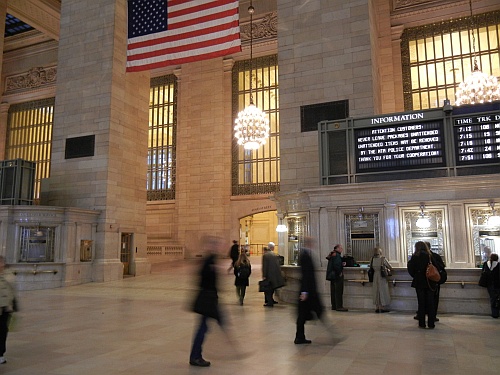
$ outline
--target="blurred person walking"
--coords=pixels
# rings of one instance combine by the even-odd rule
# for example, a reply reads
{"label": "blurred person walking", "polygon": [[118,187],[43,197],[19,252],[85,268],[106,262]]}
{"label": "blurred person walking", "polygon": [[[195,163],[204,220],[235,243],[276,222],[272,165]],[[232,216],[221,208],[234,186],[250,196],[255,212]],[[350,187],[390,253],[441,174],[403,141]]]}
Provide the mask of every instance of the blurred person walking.
{"label": "blurred person walking", "polygon": [[208,367],[211,363],[202,357],[202,347],[205,336],[208,330],[207,322],[208,318],[214,318],[223,328],[223,317],[219,308],[217,289],[217,285],[216,258],[221,254],[222,248],[222,239],[212,236],[205,236],[201,242],[207,256],[203,263],[199,273],[199,290],[193,306],[193,311],[201,315],[198,328],[194,334],[190,356],[189,364],[193,366]]}
{"label": "blurred person walking", "polygon": [[301,279],[298,309],[298,315],[296,323],[296,333],[294,343],[297,344],[309,344],[313,341],[306,339],[305,334],[305,321],[314,319],[313,313],[315,313],[318,319],[322,319],[324,308],[317,291],[317,286],[315,274],[315,270],[311,254],[313,243],[313,239],[308,237],[304,238],[304,247],[300,249],[299,258],[299,262],[301,270]]}

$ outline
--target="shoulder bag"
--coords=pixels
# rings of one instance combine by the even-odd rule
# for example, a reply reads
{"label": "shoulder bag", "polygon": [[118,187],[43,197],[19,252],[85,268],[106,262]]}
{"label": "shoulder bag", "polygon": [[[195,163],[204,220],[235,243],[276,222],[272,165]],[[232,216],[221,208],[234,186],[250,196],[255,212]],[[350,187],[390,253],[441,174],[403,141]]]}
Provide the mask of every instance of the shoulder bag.
{"label": "shoulder bag", "polygon": [[370,267],[367,273],[368,275],[369,282],[373,282],[374,272],[374,270],[372,266],[373,260],[373,256],[370,263]]}
{"label": "shoulder bag", "polygon": [[[429,262],[426,269],[426,277],[428,281],[439,282],[441,277],[438,269],[432,264],[431,256],[429,253]],[[430,289],[433,290],[430,285],[431,284],[428,284]]]}

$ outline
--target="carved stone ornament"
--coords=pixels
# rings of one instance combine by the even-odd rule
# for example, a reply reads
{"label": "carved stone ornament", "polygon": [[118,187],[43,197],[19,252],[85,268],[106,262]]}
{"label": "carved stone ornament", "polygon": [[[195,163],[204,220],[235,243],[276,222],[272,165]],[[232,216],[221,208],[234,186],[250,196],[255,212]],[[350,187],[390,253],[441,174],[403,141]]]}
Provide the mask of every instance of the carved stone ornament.
{"label": "carved stone ornament", "polygon": [[6,77],[6,92],[28,89],[38,88],[45,85],[54,84],[57,78],[57,67],[50,67],[46,68],[40,67],[36,67],[31,69],[26,73]]}
{"label": "carved stone ornament", "polygon": [[[252,35],[254,40],[262,39],[266,39],[277,38],[277,29],[278,23],[277,12],[273,12],[268,14],[263,18],[259,20],[253,22]],[[244,25],[240,25],[240,36],[242,41],[250,41],[250,22]]]}
{"label": "carved stone ornament", "polygon": [[410,8],[423,7],[429,7],[438,5],[442,5],[444,3],[455,2],[455,0],[393,0],[393,9],[394,11],[405,10]]}

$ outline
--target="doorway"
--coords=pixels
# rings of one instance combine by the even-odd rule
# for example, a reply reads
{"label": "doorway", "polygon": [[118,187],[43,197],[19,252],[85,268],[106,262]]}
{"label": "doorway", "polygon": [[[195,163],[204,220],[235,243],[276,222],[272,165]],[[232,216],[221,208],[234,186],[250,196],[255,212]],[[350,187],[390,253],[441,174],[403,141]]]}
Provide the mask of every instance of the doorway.
{"label": "doorway", "polygon": [[261,213],[255,214],[244,217],[239,220],[240,228],[240,234],[239,243],[243,246],[248,246],[251,255],[262,255],[264,247],[270,242],[274,242],[276,245],[275,251],[278,252],[278,238],[276,230],[277,222],[277,218],[276,211],[269,211]]}
{"label": "doorway", "polygon": [[132,251],[132,240],[133,234],[131,233],[121,233],[120,259],[123,265],[123,275],[129,275],[130,267],[130,263]]}

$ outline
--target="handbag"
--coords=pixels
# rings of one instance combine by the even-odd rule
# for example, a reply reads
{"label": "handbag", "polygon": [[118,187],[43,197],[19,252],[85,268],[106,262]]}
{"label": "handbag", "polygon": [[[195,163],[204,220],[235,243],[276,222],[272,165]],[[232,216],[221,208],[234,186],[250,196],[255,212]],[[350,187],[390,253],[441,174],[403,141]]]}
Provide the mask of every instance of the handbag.
{"label": "handbag", "polygon": [[264,280],[259,281],[259,292],[268,292],[272,290],[273,289],[270,281],[266,279]]}
{"label": "handbag", "polygon": [[429,262],[426,269],[426,278],[431,281],[435,282],[439,282],[441,278],[439,271],[432,263],[430,254],[429,256]]}
{"label": "handbag", "polygon": [[384,277],[391,276],[390,269],[388,269],[385,265],[385,257],[382,257],[381,272],[381,277]]}
{"label": "handbag", "polygon": [[[488,287],[490,276],[490,272],[488,268],[488,271],[484,270],[482,272],[479,280],[478,285],[482,287]],[[485,266],[486,268],[488,267],[486,266]]]}
{"label": "handbag", "polygon": [[367,273],[368,274],[368,278],[369,282],[373,282],[374,273],[374,269],[371,267],[370,267]]}
{"label": "handbag", "polygon": [[373,282],[374,274],[374,270],[372,266],[373,262],[373,258],[372,256],[370,263],[370,267],[367,273],[368,274],[368,278],[369,282]]}

